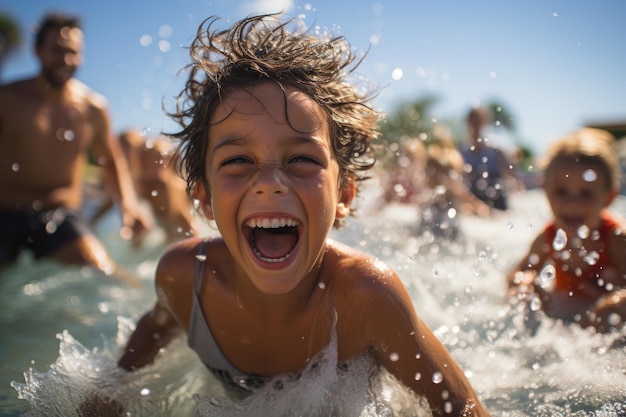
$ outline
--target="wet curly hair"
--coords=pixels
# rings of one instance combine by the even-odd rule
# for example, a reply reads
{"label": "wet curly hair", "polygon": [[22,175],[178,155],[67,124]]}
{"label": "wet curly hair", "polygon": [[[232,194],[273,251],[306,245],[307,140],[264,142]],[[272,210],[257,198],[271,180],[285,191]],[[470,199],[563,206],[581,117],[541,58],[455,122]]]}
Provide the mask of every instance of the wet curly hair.
{"label": "wet curly hair", "polygon": [[177,151],[180,163],[179,172],[187,182],[187,194],[192,195],[197,186],[204,186],[210,192],[205,176],[205,160],[211,119],[217,107],[229,93],[269,81],[276,83],[280,88],[291,87],[305,93],[321,106],[329,123],[334,154],[340,165],[340,186],[351,180],[358,182],[367,178],[366,172],[375,165],[376,158],[372,143],[378,135],[377,126],[379,115],[369,104],[375,95],[376,89],[360,89],[346,81],[360,63],[345,37],[318,37],[297,24],[295,18],[282,23],[276,14],[249,17],[234,23],[230,29],[220,31],[214,28],[220,19],[214,16],[208,18],[200,26],[190,48],[191,63],[186,68],[189,72],[185,86],[178,96],[175,111],[168,114],[182,129],[167,136],[180,141]]}

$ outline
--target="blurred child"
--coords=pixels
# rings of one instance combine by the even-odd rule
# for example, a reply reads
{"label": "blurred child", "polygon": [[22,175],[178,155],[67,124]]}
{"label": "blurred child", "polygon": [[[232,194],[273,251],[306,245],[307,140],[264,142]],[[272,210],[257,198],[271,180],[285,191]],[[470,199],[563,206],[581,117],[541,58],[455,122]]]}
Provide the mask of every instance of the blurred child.
{"label": "blurred child", "polygon": [[606,331],[621,324],[626,317],[626,231],[624,223],[612,217],[607,209],[617,194],[620,181],[620,170],[613,144],[614,139],[608,132],[597,129],[583,128],[556,141],[549,150],[544,171],[544,187],[554,218],[533,242],[528,253],[508,275],[507,280],[511,295],[522,300],[539,300],[546,315],[569,322],[577,322],[585,327],[592,326],[601,331]]}
{"label": "blurred child", "polygon": [[161,256],[156,273],[157,302],[154,309],[141,318],[118,364],[129,371],[152,363],[160,349],[182,332],[187,332],[188,344],[219,380],[236,394],[246,396],[275,375],[300,373],[335,336],[339,363],[348,365],[351,359],[367,354],[417,394],[426,398],[435,415],[488,416],[467,379],[447,350],[416,314],[408,294],[396,273],[377,259],[327,238],[330,231],[348,216],[360,182],[375,163],[371,142],[376,134],[378,115],[368,104],[371,97],[348,83],[346,77],[355,67],[353,49],[343,37],[319,38],[304,30],[289,31],[291,22],[281,23],[271,15],[246,18],[225,31],[216,31],[217,18],[203,23],[191,48],[191,72],[174,117],[183,128],[172,136],[181,140],[180,154],[188,185],[207,218],[215,221],[222,237],[211,239],[193,237],[174,244]]}
{"label": "blurred child", "polygon": [[426,163],[427,155],[425,147],[419,138],[406,138],[399,144],[400,145],[391,167],[386,169],[382,169],[380,173],[384,203],[388,203],[395,202],[405,204],[419,204],[425,190],[426,181],[424,168]]}
{"label": "blurred child", "polygon": [[430,232],[437,236],[453,239],[459,238],[459,215],[464,214],[487,216],[490,212],[490,207],[471,193],[463,181],[463,157],[456,148],[449,130],[444,126],[437,124],[433,130],[432,139],[426,147],[425,175],[427,187],[426,196],[422,198],[420,210],[421,214],[420,232]]}
{"label": "blurred child", "polygon": [[[122,132],[119,136],[121,147],[128,161],[130,174],[138,194],[142,201],[147,203],[157,223],[164,231],[168,241],[173,242],[197,233],[199,226],[199,220],[193,216],[194,211],[191,200],[186,192],[186,182],[177,174],[173,144],[168,138],[160,136],[146,138],[138,130],[130,129]],[[91,221],[96,223],[113,205],[111,200],[102,203],[97,212],[92,216]]]}

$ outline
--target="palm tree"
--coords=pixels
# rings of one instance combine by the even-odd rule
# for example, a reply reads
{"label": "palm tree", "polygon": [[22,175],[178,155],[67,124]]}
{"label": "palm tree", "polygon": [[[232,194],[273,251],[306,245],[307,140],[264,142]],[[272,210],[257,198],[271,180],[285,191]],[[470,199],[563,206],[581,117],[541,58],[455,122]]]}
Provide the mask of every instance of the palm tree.
{"label": "palm tree", "polygon": [[510,111],[509,112],[509,108],[498,101],[491,101],[488,105],[490,110],[493,118],[493,122],[496,126],[505,128],[511,132],[514,132],[516,126],[514,117]]}
{"label": "palm tree", "polygon": [[10,54],[16,50],[21,43],[22,39],[20,28],[16,21],[11,16],[4,12],[0,11],[0,80],[1,78],[3,65]]}

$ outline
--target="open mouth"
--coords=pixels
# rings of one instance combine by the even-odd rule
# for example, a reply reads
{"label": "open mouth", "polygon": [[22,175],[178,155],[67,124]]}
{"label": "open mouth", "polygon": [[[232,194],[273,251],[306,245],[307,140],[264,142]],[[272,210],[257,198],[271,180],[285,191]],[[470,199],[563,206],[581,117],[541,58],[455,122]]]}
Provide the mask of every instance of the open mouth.
{"label": "open mouth", "polygon": [[253,218],[245,222],[244,232],[253,251],[260,260],[271,263],[278,263],[287,260],[291,255],[299,240],[299,222],[291,218]]}

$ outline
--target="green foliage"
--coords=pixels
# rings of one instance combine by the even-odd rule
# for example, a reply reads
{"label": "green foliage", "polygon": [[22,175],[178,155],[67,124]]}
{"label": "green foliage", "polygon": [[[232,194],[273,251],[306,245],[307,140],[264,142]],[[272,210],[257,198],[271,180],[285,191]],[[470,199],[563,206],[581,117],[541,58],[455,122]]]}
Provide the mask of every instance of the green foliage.
{"label": "green foliage", "polygon": [[21,43],[22,39],[21,31],[19,26],[15,20],[11,16],[4,12],[0,11],[0,68],[6,59],[12,52],[18,48]]}
{"label": "green foliage", "polygon": [[[431,117],[433,107],[439,102],[439,97],[427,95],[408,102],[401,103],[397,106],[382,119],[379,124],[380,137],[377,144],[380,145],[379,160],[383,167],[391,165],[395,162],[398,150],[403,140],[407,138],[420,138],[427,144],[432,137],[433,129],[438,122]],[[494,125],[506,129],[513,135],[516,127],[515,119],[508,106],[501,101],[493,99],[486,105],[491,111]],[[456,140],[462,140],[467,114],[463,114],[444,123],[453,131]],[[523,145],[519,145],[525,159],[531,159],[533,150]]]}
{"label": "green foliage", "polygon": [[501,126],[512,132],[515,131],[515,121],[513,116],[505,105],[498,101],[492,101],[487,105],[491,111],[493,122],[496,126]]}
{"label": "green foliage", "polygon": [[382,151],[379,156],[380,163],[384,166],[394,162],[397,151],[401,142],[406,138],[429,137],[434,123],[428,116],[434,106],[439,99],[434,96],[425,96],[414,101],[401,103],[391,112],[386,115],[379,123],[379,130],[381,134],[378,141],[381,146]]}

